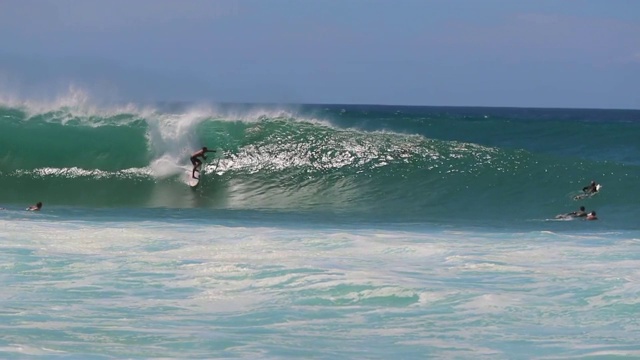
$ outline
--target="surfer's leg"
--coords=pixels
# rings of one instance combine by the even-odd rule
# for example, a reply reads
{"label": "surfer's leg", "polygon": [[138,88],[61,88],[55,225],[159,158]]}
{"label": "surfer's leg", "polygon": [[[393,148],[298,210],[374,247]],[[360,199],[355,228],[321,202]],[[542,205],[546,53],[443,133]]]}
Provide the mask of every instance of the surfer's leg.
{"label": "surfer's leg", "polygon": [[195,171],[198,170],[199,172],[199,168],[202,164],[202,162],[197,159],[196,160],[196,164],[195,162],[194,167],[192,171],[192,177],[195,178]]}
{"label": "surfer's leg", "polygon": [[191,157],[190,160],[193,166],[192,171],[192,177],[195,178],[195,171],[197,167],[198,163],[198,159],[195,157]]}

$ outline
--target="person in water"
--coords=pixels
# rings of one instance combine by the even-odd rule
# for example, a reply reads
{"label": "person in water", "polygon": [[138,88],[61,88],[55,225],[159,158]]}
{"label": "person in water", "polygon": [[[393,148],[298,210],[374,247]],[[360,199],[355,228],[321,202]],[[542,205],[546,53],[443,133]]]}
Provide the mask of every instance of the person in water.
{"label": "person in water", "polygon": [[582,189],[584,193],[589,194],[594,194],[594,193],[598,192],[598,185],[596,182],[592,180],[590,184]]}
{"label": "person in water", "polygon": [[40,211],[42,207],[42,202],[39,202],[34,205],[30,206],[25,210],[29,211]]}
{"label": "person in water", "polygon": [[580,206],[579,210],[577,211],[570,212],[565,214],[557,215],[556,218],[559,219],[569,218],[580,217],[586,217],[587,215],[587,213],[584,206]]}
{"label": "person in water", "polygon": [[597,219],[596,212],[594,211],[592,211],[587,215],[586,220],[597,220],[598,218]]}
{"label": "person in water", "polygon": [[215,150],[208,150],[207,146],[202,148],[191,155],[190,159],[192,164],[193,164],[192,177],[196,179],[199,179],[195,175],[196,170],[200,172],[199,168],[202,164],[202,161],[198,157],[202,157],[203,160],[206,159],[206,153],[209,152],[215,152]]}

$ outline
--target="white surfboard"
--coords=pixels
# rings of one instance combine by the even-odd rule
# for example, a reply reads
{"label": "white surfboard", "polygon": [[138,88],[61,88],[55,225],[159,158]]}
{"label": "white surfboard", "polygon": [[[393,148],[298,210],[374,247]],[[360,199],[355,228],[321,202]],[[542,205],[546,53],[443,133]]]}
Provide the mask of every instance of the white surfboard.
{"label": "white surfboard", "polygon": [[196,170],[194,174],[196,176],[195,179],[192,175],[192,174],[191,170],[188,170],[186,174],[187,179],[187,183],[190,187],[195,188],[199,183],[201,174],[199,170]]}

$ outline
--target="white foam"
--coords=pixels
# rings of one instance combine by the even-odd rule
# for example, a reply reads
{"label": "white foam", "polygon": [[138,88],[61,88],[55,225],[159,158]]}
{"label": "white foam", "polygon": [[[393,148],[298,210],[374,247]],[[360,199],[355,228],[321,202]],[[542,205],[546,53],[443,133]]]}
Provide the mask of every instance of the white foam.
{"label": "white foam", "polygon": [[[0,105],[8,107],[20,109],[26,113],[29,118],[38,115],[55,112],[56,116],[48,121],[55,121],[65,124],[71,120],[79,120],[83,125],[97,127],[105,124],[105,118],[122,114],[143,114],[149,112],[144,108],[140,108],[132,103],[104,106],[98,106],[89,91],[79,87],[71,83],[65,91],[54,96],[38,98],[24,98],[14,94],[4,93],[0,94]],[[130,121],[125,119],[124,124]]]}
{"label": "white foam", "polygon": [[[554,353],[574,353],[581,348],[604,354],[612,346],[633,353],[638,324],[626,320],[639,301],[637,236],[620,242],[608,235],[597,238],[548,233],[491,233],[457,231],[430,233],[403,231],[224,226],[209,220],[200,222],[161,220],[135,221],[61,221],[45,212],[0,220],[0,263],[7,285],[0,297],[20,328],[36,332],[46,330],[73,331],[80,327],[89,328],[86,337],[51,336],[46,344],[36,340],[33,346],[70,349],[87,344],[109,355],[107,347],[122,343],[122,331],[136,331],[139,349],[161,349],[168,357],[180,357],[176,350],[157,340],[192,341],[195,348],[210,345],[210,337],[193,336],[231,327],[249,343],[278,342],[285,337],[301,343],[309,339],[352,344],[379,337],[375,350],[382,354],[390,343],[426,347],[409,349],[404,358],[428,350],[439,356],[441,345],[452,358],[469,355],[486,345],[485,353],[500,352],[517,342],[529,342],[529,351],[546,354],[548,342],[554,342]],[[15,333],[13,344],[30,343],[19,333]],[[5,351],[17,353],[24,350],[5,344]],[[0,327],[0,331],[11,331],[13,324]],[[391,349],[398,354],[404,347]]]}

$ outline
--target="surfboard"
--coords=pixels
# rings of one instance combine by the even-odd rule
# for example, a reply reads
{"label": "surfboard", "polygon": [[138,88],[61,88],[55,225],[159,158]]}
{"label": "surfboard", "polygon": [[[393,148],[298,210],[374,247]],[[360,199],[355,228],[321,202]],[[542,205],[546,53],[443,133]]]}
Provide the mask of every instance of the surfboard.
{"label": "surfboard", "polygon": [[190,187],[195,188],[199,183],[201,174],[199,170],[196,170],[195,173],[196,178],[193,177],[192,174],[191,170],[188,170],[186,174],[187,179],[187,183]]}
{"label": "surfboard", "polygon": [[570,216],[569,216],[565,214],[560,214],[562,215],[558,215],[553,219],[548,219],[548,221],[569,221],[573,220],[578,217]]}

